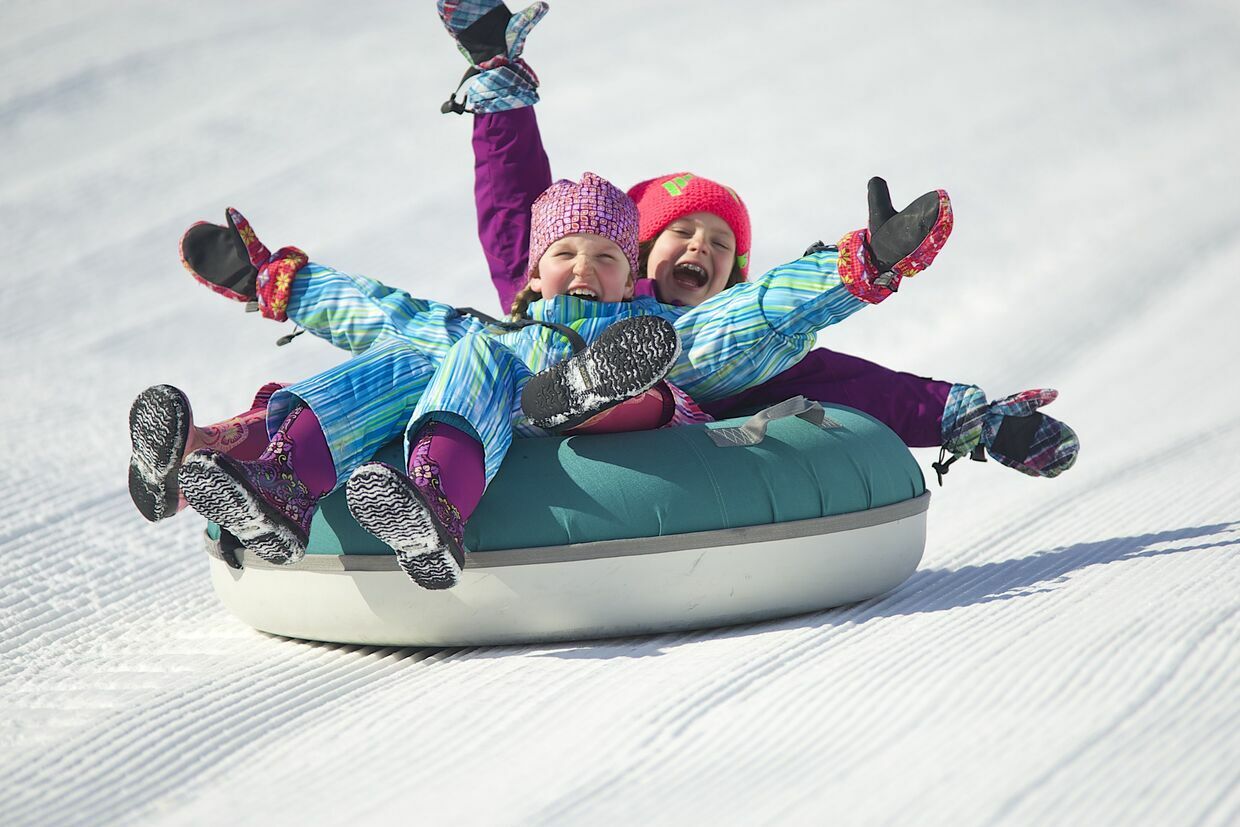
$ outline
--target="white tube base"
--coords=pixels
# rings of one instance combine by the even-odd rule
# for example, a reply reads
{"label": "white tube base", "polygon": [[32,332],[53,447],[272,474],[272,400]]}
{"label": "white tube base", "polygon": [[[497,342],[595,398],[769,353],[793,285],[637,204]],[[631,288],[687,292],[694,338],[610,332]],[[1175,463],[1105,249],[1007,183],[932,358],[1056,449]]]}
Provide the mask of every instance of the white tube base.
{"label": "white tube base", "polygon": [[[242,551],[243,569],[233,569],[216,556],[211,559],[212,583],[228,610],[256,629],[284,636],[334,642],[410,646],[462,646],[596,638],[713,627],[805,613],[868,599],[895,588],[915,571],[925,547],[928,492],[914,500],[863,513],[777,525],[792,536],[758,540],[766,527],[547,549],[530,549],[474,555],[487,561],[468,563],[459,586],[438,593],[417,588],[395,565],[394,557],[338,556],[275,568]],[[714,546],[701,544],[738,532],[753,539]],[[678,540],[689,548],[657,550]],[[590,545],[612,549],[605,556]],[[828,530],[808,534],[817,524]]]}

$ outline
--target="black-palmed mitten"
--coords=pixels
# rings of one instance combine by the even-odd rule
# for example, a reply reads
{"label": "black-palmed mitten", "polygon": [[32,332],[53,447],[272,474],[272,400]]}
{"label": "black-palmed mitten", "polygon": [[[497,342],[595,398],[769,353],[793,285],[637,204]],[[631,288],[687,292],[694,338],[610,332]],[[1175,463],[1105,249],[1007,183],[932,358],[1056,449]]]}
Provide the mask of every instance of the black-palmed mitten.
{"label": "black-palmed mitten", "polygon": [[514,15],[501,0],[438,0],[438,12],[445,26],[470,64],[460,85],[466,87],[465,102],[457,101],[455,91],[442,108],[443,112],[489,113],[530,106],[538,101],[536,74],[521,57],[526,38],[550,7],[544,2],[536,2]]}
{"label": "black-palmed mitten", "polygon": [[887,184],[882,178],[874,177],[868,183],[869,227],[846,234],[839,242],[839,272],[844,283],[855,296],[869,303],[878,303],[897,290],[901,279],[914,276],[931,264],[951,233],[954,221],[949,195],[942,189],[924,194],[902,210],[896,211],[892,204]]}
{"label": "black-palmed mitten", "polygon": [[258,239],[247,219],[235,209],[226,209],[227,227],[198,221],[181,236],[180,251],[182,263],[194,278],[215,292],[239,302],[255,302],[264,317],[284,322],[292,283],[298,270],[309,261],[303,250],[291,246],[282,248],[274,254]]}

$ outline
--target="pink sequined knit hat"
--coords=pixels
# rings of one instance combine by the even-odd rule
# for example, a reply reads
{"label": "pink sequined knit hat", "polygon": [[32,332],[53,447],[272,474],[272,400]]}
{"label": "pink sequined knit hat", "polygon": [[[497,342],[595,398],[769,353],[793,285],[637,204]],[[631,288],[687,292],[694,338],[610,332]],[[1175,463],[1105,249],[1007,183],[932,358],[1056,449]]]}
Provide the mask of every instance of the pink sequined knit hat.
{"label": "pink sequined knit hat", "polygon": [[554,183],[538,197],[532,206],[528,276],[551,244],[568,235],[579,233],[592,233],[606,238],[617,244],[628,260],[634,279],[638,269],[638,213],[634,202],[622,191],[603,178],[591,172],[585,172],[579,184],[564,178]]}

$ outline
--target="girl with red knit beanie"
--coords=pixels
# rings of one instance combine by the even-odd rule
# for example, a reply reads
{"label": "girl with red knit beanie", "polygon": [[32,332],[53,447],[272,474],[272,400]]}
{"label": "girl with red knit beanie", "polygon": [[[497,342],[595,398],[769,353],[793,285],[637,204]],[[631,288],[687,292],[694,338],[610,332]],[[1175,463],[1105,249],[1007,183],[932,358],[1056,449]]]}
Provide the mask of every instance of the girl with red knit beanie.
{"label": "girl with red knit beanie", "polygon": [[[800,394],[819,401],[855,407],[889,426],[909,447],[941,447],[936,469],[941,475],[957,457],[985,458],[984,451],[1001,463],[1033,476],[1053,477],[1072,466],[1080,446],[1071,428],[1037,410],[1057,397],[1055,390],[1030,390],[990,403],[978,386],[923,378],[825,348],[817,348],[790,370],[749,391],[701,406],[711,415],[724,418]],[[480,238],[501,305],[507,309],[521,290],[529,204],[552,177],[532,105],[538,101],[538,78],[522,57],[526,36],[548,9],[542,1],[513,16],[500,0],[480,0],[467,4],[439,0],[440,17],[470,63],[463,104],[453,96],[443,111],[472,112],[476,203]],[[749,214],[740,196],[732,188],[689,172],[677,172],[640,182],[628,191],[639,208],[641,252],[638,293],[652,293],[666,303],[696,305],[747,279],[751,238]],[[874,246],[874,233],[895,214],[885,182],[876,178],[869,183],[869,227],[847,234],[838,244],[842,267],[864,301],[879,302],[895,291],[902,279],[929,263],[926,257],[904,260]],[[951,228],[951,210],[945,192],[938,200],[930,192],[905,210],[911,229],[927,212],[939,211],[928,238],[941,245]],[[869,286],[861,274],[874,265],[891,277]]]}

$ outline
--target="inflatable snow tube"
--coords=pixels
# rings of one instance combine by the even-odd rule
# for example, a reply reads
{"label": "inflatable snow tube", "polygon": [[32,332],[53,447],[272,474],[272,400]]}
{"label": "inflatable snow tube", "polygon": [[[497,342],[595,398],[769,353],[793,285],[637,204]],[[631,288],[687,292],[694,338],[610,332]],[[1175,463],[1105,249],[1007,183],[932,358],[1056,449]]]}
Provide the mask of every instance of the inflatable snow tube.
{"label": "inflatable snow tube", "polygon": [[[228,610],[256,629],[289,637],[377,645],[456,646],[594,638],[721,626],[791,615],[866,600],[896,587],[915,571],[924,550],[929,493],[918,465],[897,436],[875,419],[847,407],[825,407],[796,398],[746,419],[636,433],[517,439],[468,526],[465,543],[470,550],[460,585],[440,593],[419,589],[400,570],[390,549],[361,529],[347,511],[343,487],[324,498],[312,525],[306,557],[292,566],[272,566],[239,547],[234,537],[209,524],[207,538],[213,587]],[[402,449],[394,442],[378,457],[400,466]]]}

